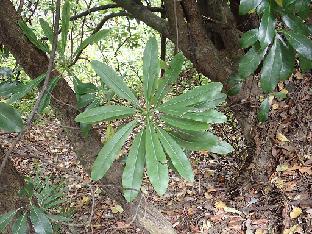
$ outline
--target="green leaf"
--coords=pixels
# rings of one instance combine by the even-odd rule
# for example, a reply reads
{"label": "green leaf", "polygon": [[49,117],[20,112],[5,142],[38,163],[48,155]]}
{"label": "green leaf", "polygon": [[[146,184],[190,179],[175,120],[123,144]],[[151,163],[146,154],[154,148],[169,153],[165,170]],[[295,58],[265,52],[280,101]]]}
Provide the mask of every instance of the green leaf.
{"label": "green leaf", "polygon": [[168,174],[168,167],[165,154],[158,138],[158,136],[155,132],[153,125],[149,122],[147,122],[146,131],[146,163],[147,173],[152,184],[155,190],[159,195],[163,195],[165,193],[168,186],[169,177]]}
{"label": "green leaf", "polygon": [[133,201],[137,196],[140,190],[141,185],[143,177],[145,160],[145,133],[143,129],[135,138],[130,148],[128,156],[126,160],[126,165],[123,172],[122,179],[122,185],[124,189],[124,195],[125,199],[129,202]]}
{"label": "green leaf", "polygon": [[240,40],[240,46],[243,48],[247,48],[253,45],[258,39],[258,29],[254,29],[250,30],[244,33]]}
{"label": "green leaf", "polygon": [[258,35],[258,39],[260,42],[262,48],[263,48],[271,43],[275,35],[275,21],[272,15],[271,10],[271,6],[269,5],[268,4],[266,8],[265,6],[263,17],[262,15],[261,22],[259,28]]}
{"label": "green leaf", "polygon": [[0,215],[0,232],[3,232],[6,227],[9,223],[11,223],[12,220],[16,213],[17,213],[18,209],[17,210],[11,211],[4,214]]}
{"label": "green leaf", "polygon": [[123,126],[120,130],[119,129],[116,133],[104,146],[99,153],[92,167],[91,178],[94,180],[98,180],[102,178],[106,173],[116,158],[118,153],[130,134],[137,123],[137,121],[135,120]]}
{"label": "green leaf", "polygon": [[15,89],[14,93],[10,98],[8,101],[8,103],[11,103],[19,101],[19,100],[30,92],[31,92],[33,88],[39,85],[45,78],[45,74],[39,76],[35,79],[31,81],[24,85],[18,86],[19,87]]}
{"label": "green leaf", "polygon": [[209,84],[197,87],[183,94],[173,98],[166,102],[161,105],[160,104],[159,110],[162,111],[169,109],[176,109],[176,108],[202,104],[208,102],[206,101],[212,100],[215,96],[219,95],[223,87],[222,83],[216,82],[211,82]]}
{"label": "green leaf", "polygon": [[89,45],[96,43],[107,36],[108,36],[109,32],[110,31],[106,29],[102,29],[104,30],[101,30],[96,33],[91,35],[83,41],[77,49],[74,54],[76,55],[82,51],[85,48]]}
{"label": "green leaf", "polygon": [[293,48],[300,54],[304,57],[310,60],[312,60],[312,41],[303,35],[299,33],[292,31],[288,31],[284,30],[283,32],[286,38]]}
{"label": "green leaf", "polygon": [[20,132],[23,128],[23,122],[20,116],[20,115],[14,108],[7,104],[2,102],[0,102],[0,129],[2,129],[8,132]]}
{"label": "green leaf", "polygon": [[135,109],[134,109],[130,107],[114,105],[105,105],[107,106],[102,106],[88,109],[82,113],[77,116],[76,116],[75,120],[76,122],[87,123],[95,123],[100,122],[104,120],[111,120],[121,118],[132,115],[135,113]]}
{"label": "green leaf", "polygon": [[239,63],[239,76],[243,78],[246,78],[255,72],[255,71],[258,67],[263,57],[263,53],[261,53],[257,52],[255,48],[253,47],[248,50],[248,51],[241,59]]}
{"label": "green leaf", "polygon": [[261,2],[263,0],[242,0],[240,1],[239,10],[239,14],[242,15],[246,14],[251,11],[255,9]]}
{"label": "green leaf", "polygon": [[268,118],[270,108],[269,99],[270,98],[267,98],[261,103],[260,108],[258,115],[258,120],[261,122],[265,122]]}
{"label": "green leaf", "polygon": [[309,0],[285,0],[286,4],[285,4],[288,11],[296,13],[300,18],[305,19],[309,16],[310,12],[310,9],[309,4],[312,2]]}
{"label": "green leaf", "polygon": [[312,69],[312,60],[308,60],[308,59],[300,55],[299,58],[299,62],[301,69],[302,72],[304,73]]}
{"label": "green leaf", "polygon": [[51,27],[50,28],[49,23],[42,18],[40,18],[39,21],[44,34],[48,39],[52,46],[53,42],[53,31]]}
{"label": "green leaf", "polygon": [[282,65],[280,70],[279,79],[281,81],[287,80],[291,75],[293,72],[295,64],[295,52],[291,46],[287,43],[285,43],[281,41],[279,41],[279,43],[281,51]]}
{"label": "green leaf", "polygon": [[219,92],[217,93],[216,93],[211,96],[210,95],[207,101],[206,99],[206,101],[194,106],[193,110],[196,111],[203,111],[214,108],[218,106],[223,103],[226,99],[226,94]]}
{"label": "green leaf", "polygon": [[165,74],[163,82],[160,84],[155,95],[156,105],[158,106],[165,95],[169,92],[170,88],[171,85],[175,83],[181,71],[184,60],[183,55],[180,51],[180,53],[176,54],[170,63],[169,66],[166,71]]}
{"label": "green leaf", "polygon": [[38,40],[35,34],[32,29],[28,27],[26,23],[20,20],[18,23],[19,26],[22,30],[25,35],[29,40],[32,43],[39,49],[43,51],[44,52],[49,52],[49,48],[48,48],[47,44],[43,44],[42,42]]}
{"label": "green leaf", "polygon": [[296,32],[303,35],[308,36],[310,35],[310,31],[307,25],[304,24],[302,20],[298,17],[294,15],[283,15],[282,18],[283,22],[285,23],[287,27]]}
{"label": "green leaf", "polygon": [[218,139],[215,135],[209,132],[205,132],[187,131],[183,130],[183,131],[178,130],[180,131],[174,130],[176,131],[172,131],[169,133],[173,136],[177,143],[178,143],[182,146],[187,149],[196,151],[199,150],[208,150],[217,145],[219,140]]}
{"label": "green leaf", "polygon": [[279,100],[277,101],[281,101],[287,98],[287,94],[286,94],[283,92],[276,92],[272,94]]}
{"label": "green leaf", "polygon": [[169,115],[175,116],[180,118],[187,119],[200,122],[209,123],[222,123],[226,122],[227,119],[225,115],[224,114],[212,109],[205,111],[199,112],[195,112],[191,111],[187,108],[184,108],[180,107],[182,108],[173,109],[169,109],[163,110],[163,112]]}
{"label": "green leaf", "polygon": [[93,93],[97,91],[98,89],[94,84],[89,82],[85,83],[81,82],[77,77],[74,77],[73,81],[75,93],[81,95],[89,93]]}
{"label": "green leaf", "polygon": [[275,88],[279,80],[279,76],[282,65],[282,59],[281,48],[279,40],[276,39],[269,53],[265,58],[261,72],[261,80],[260,78],[261,88],[266,92],[272,92]]}
{"label": "green leaf", "polygon": [[156,38],[152,37],[148,41],[145,48],[143,58],[143,74],[144,96],[145,96],[148,106],[151,101],[151,97],[152,97],[157,84],[157,80],[159,75],[160,67],[158,57],[158,44]]}
{"label": "green leaf", "polygon": [[96,100],[96,95],[93,93],[86,93],[88,94],[78,95],[76,96],[77,100],[77,105],[79,109],[83,108],[87,106],[92,103],[92,102]]}
{"label": "green leaf", "polygon": [[168,125],[173,127],[178,128],[185,130],[203,131],[208,129],[209,128],[209,124],[201,122],[195,121],[188,119],[184,119],[171,116],[163,115],[159,118],[163,121]]}
{"label": "green leaf", "polygon": [[210,148],[209,149],[210,152],[218,154],[226,154],[230,153],[234,151],[234,148],[228,143],[224,141],[220,141],[216,144],[218,145],[213,146]]}
{"label": "green leaf", "polygon": [[50,104],[51,98],[51,94],[53,90],[57,84],[57,82],[62,78],[58,77],[54,77],[50,82],[45,93],[44,94],[39,105],[38,110],[39,113],[42,113],[46,107]]}
{"label": "green leaf", "polygon": [[172,163],[175,168],[183,178],[191,182],[195,181],[194,180],[194,176],[190,162],[181,148],[176,142],[167,132],[163,130],[158,128],[158,135],[162,145],[164,148],[167,154],[170,158]]}
{"label": "green leaf", "polygon": [[137,99],[130,89],[123,81],[121,77],[117,75],[117,74],[113,69],[106,65],[98,61],[92,61],[91,63],[92,67],[95,71],[100,77],[106,85],[110,87],[119,97],[124,98],[129,101],[136,106],[139,106],[139,103]]}
{"label": "green leaf", "polygon": [[8,81],[0,83],[0,96],[5,97],[7,97],[14,93],[18,86],[18,83],[17,82],[13,82]]}
{"label": "green leaf", "polygon": [[63,216],[64,215],[58,215],[46,214],[47,217],[53,222],[71,222],[72,220],[71,218]]}
{"label": "green leaf", "polygon": [[27,214],[25,211],[25,213],[17,217],[17,219],[13,225],[12,228],[12,233],[15,234],[27,234],[28,232],[29,227],[28,225],[27,218]]}
{"label": "green leaf", "polygon": [[37,206],[32,206],[30,212],[30,219],[33,226],[35,230],[36,234],[51,234],[53,233],[52,226],[48,218],[45,214],[41,209],[36,207]]}
{"label": "green leaf", "polygon": [[62,41],[61,46],[61,55],[64,56],[65,50],[66,48],[67,38],[69,30],[70,15],[70,11],[71,5],[70,7],[70,2],[69,0],[65,0],[65,2],[62,9],[62,19],[61,36]]}

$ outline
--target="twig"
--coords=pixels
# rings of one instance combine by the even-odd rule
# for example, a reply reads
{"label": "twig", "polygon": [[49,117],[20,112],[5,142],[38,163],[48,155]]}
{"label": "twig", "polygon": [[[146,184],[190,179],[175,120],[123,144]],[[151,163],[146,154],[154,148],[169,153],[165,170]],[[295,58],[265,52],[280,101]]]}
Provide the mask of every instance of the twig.
{"label": "twig", "polygon": [[[108,15],[104,16],[104,17],[96,27],[91,34],[94,34],[98,32],[108,20],[113,18],[115,17],[122,16],[126,16],[130,15],[126,12],[122,11],[123,12],[112,13]],[[85,48],[83,48],[83,49],[79,51],[75,57],[72,63],[68,65],[68,69],[69,68],[74,65],[75,65],[78,60],[79,60],[80,56]]]}
{"label": "twig", "polygon": [[22,138],[27,130],[30,128],[33,121],[38,111],[40,103],[48,87],[49,81],[52,71],[54,65],[55,53],[56,55],[57,40],[59,27],[60,11],[60,0],[56,0],[56,11],[54,29],[54,34],[52,48],[49,61],[47,74],[41,91],[39,94],[35,104],[27,120],[25,128],[21,131],[15,140],[12,144],[11,148],[6,153],[0,167],[0,176],[5,166],[9,158],[17,144]]}
{"label": "twig", "polygon": [[[85,11],[71,17],[70,18],[71,21],[73,21],[77,19],[81,18],[90,14],[91,13],[103,10],[106,10],[114,8],[118,8],[118,5],[116,4],[106,4],[108,5],[103,5],[91,8]],[[164,8],[162,7],[155,7],[147,6],[147,8],[153,12],[164,12]]]}
{"label": "twig", "polygon": [[104,10],[105,10],[118,7],[117,4],[106,4],[108,5],[103,5],[91,8],[90,8],[87,10],[71,17],[70,18],[71,21],[73,21],[79,18],[81,18],[88,15],[93,12]]}

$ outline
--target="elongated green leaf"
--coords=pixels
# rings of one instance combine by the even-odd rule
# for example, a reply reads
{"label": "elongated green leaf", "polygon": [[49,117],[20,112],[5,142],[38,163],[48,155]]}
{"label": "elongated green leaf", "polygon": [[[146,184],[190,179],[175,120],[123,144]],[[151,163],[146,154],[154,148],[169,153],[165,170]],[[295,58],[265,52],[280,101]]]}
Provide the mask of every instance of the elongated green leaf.
{"label": "elongated green leaf", "polygon": [[18,86],[18,83],[16,82],[11,82],[7,81],[5,82],[1,82],[0,85],[0,96],[5,97],[7,97],[14,93]]}
{"label": "elongated green leaf", "polygon": [[77,55],[79,53],[85,48],[89,45],[96,43],[104,38],[109,35],[109,30],[105,29],[103,29],[94,34],[90,35],[89,37],[85,39],[77,49],[74,54]]}
{"label": "elongated green leaf", "polygon": [[150,102],[157,84],[157,80],[159,75],[160,67],[158,57],[158,44],[156,38],[153,37],[148,40],[144,51],[143,62],[143,74],[144,96],[145,96],[148,106]]}
{"label": "elongated green leaf", "polygon": [[246,14],[251,11],[255,9],[261,2],[263,0],[241,0],[240,3],[239,10],[239,14],[242,15]]}
{"label": "elongated green leaf", "polygon": [[275,88],[279,80],[279,76],[282,65],[282,59],[281,46],[279,40],[276,39],[269,53],[266,57],[264,61],[262,70],[261,71],[261,80],[260,78],[261,88],[266,92],[272,92]]}
{"label": "elongated green leaf", "polygon": [[36,234],[51,234],[53,233],[52,226],[48,218],[45,214],[41,209],[36,207],[37,206],[32,206],[30,212],[30,219],[33,226],[35,230]]}
{"label": "elongated green leaf", "polygon": [[25,211],[25,213],[19,216],[15,222],[12,227],[12,230],[13,234],[27,234],[28,232],[28,227],[29,229],[27,219],[27,214]]}
{"label": "elongated green leaf", "polygon": [[279,79],[281,81],[287,80],[290,77],[294,70],[295,60],[295,52],[293,48],[287,43],[285,43],[281,41],[279,41],[279,43],[281,51],[282,65],[280,70]]}
{"label": "elongated green leaf", "polygon": [[4,231],[4,230],[9,223],[11,223],[11,222],[13,218],[17,212],[19,210],[14,210],[9,212],[8,212],[4,214],[0,215],[0,232]]}
{"label": "elongated green leaf", "polygon": [[187,131],[178,131],[174,130],[176,131],[170,131],[170,133],[174,138],[178,144],[179,144],[183,147],[190,150],[208,150],[217,145],[219,140],[218,139],[215,135],[209,132],[205,132]]}
{"label": "elongated green leaf", "polygon": [[244,33],[241,39],[240,40],[240,46],[243,48],[247,48],[253,45],[258,39],[258,29],[253,29],[251,30],[250,30]]}
{"label": "elongated green leaf", "polygon": [[175,109],[169,109],[162,111],[165,113],[169,115],[170,115],[185,119],[189,119],[195,121],[207,123],[222,123],[226,122],[227,119],[225,115],[224,114],[212,109],[206,111],[198,112],[193,112],[188,110],[190,109],[186,108],[179,108]]}
{"label": "elongated green leaf", "polygon": [[176,108],[202,104],[212,99],[221,92],[222,88],[223,87],[221,83],[217,82],[212,82],[208,84],[198,87],[195,88],[183,94],[173,98],[166,102],[161,105],[160,106],[158,110],[163,111],[169,108]]}
{"label": "elongated green leaf", "polygon": [[18,23],[19,26],[22,30],[25,35],[29,40],[32,43],[38,48],[44,52],[49,52],[49,48],[48,48],[47,44],[43,44],[42,42],[38,40],[35,34],[32,29],[28,27],[26,23],[20,20]]}
{"label": "elongated green leaf", "polygon": [[53,222],[68,222],[72,221],[72,219],[68,217],[66,217],[62,215],[58,215],[46,214],[49,219]]}
{"label": "elongated green leaf", "polygon": [[263,57],[263,53],[258,52],[254,47],[253,47],[248,50],[248,51],[241,59],[239,63],[239,74],[242,78],[246,78],[255,72],[255,71],[258,67]]}
{"label": "elongated green leaf", "polygon": [[271,8],[270,4],[269,4],[265,7],[263,17],[262,15],[261,22],[259,28],[258,34],[258,38],[260,42],[262,48],[263,48],[271,43],[275,35],[275,21],[272,15]]}
{"label": "elongated green leaf", "polygon": [[119,97],[124,98],[129,101],[136,106],[139,106],[139,103],[137,99],[130,89],[128,87],[123,81],[121,77],[117,75],[117,74],[113,69],[106,65],[98,61],[92,61],[91,63],[92,67],[95,71],[100,77],[106,85],[110,87]]}
{"label": "elongated green leaf", "polygon": [[137,123],[137,121],[135,120],[123,126],[120,130],[119,129],[116,133],[104,146],[100,151],[92,167],[91,178],[94,180],[98,180],[102,178],[106,173],[111,166],[113,162],[116,158],[118,153],[130,134]]}
{"label": "elongated green leaf", "polygon": [[208,129],[209,128],[209,124],[202,122],[195,121],[188,119],[184,119],[171,116],[163,115],[160,118],[168,125],[173,127],[182,129],[186,130],[203,131]]}
{"label": "elongated green leaf", "polygon": [[0,129],[2,129],[8,132],[19,132],[22,130],[23,126],[23,122],[20,116],[20,115],[14,108],[7,104],[2,102],[0,102]]}
{"label": "elongated green leaf", "polygon": [[184,60],[183,55],[180,51],[180,53],[176,54],[172,60],[169,65],[169,68],[166,70],[163,82],[160,84],[155,95],[156,105],[158,106],[163,98],[168,92],[170,90],[170,86],[174,83],[175,83],[181,71]]}
{"label": "elongated green leaf", "polygon": [[293,31],[283,31],[284,34],[286,38],[293,48],[300,54],[304,57],[310,60],[312,60],[312,41],[303,35],[299,33],[297,33]]}
{"label": "elongated green leaf", "polygon": [[190,162],[181,148],[176,142],[167,132],[163,130],[158,128],[158,135],[162,145],[164,148],[167,154],[170,158],[172,163],[175,168],[183,178],[191,182],[194,181],[194,176]]}
{"label": "elongated green leaf", "polygon": [[270,98],[267,98],[261,103],[260,108],[258,115],[258,120],[261,122],[265,122],[268,118],[270,108],[269,99]]}
{"label": "elongated green leaf", "polygon": [[147,173],[152,184],[155,190],[159,195],[163,195],[165,193],[168,186],[169,177],[168,174],[168,166],[166,160],[166,156],[161,145],[157,135],[152,124],[148,121],[146,129],[146,163]]}
{"label": "elongated green leaf", "polygon": [[312,2],[309,0],[284,0],[286,3],[287,4],[286,7],[288,11],[296,13],[300,18],[305,19],[309,16],[310,12],[309,4]]}
{"label": "elongated green leaf", "polygon": [[89,105],[90,103],[90,106],[92,102],[96,100],[96,94],[94,93],[86,93],[88,94],[78,95],[76,97],[77,101],[77,105],[79,109],[83,108]]}
{"label": "elongated green leaf", "polygon": [[39,21],[44,34],[48,39],[52,46],[53,40],[53,31],[51,27],[50,28],[49,23],[42,18],[40,18]]}
{"label": "elongated green leaf", "polygon": [[31,92],[33,88],[37,86],[45,79],[45,75],[42,75],[24,85],[18,86],[19,87],[14,90],[14,93],[8,101],[8,103],[11,103],[19,101],[19,100],[30,92]]}
{"label": "elongated green leaf", "polygon": [[54,77],[50,82],[45,93],[42,98],[38,108],[38,112],[41,113],[43,112],[46,107],[50,104],[51,98],[51,94],[53,90],[57,84],[57,82],[62,78],[58,77]]}
{"label": "elongated green leaf", "polygon": [[97,107],[88,109],[84,112],[76,116],[75,120],[76,122],[87,123],[93,123],[100,122],[104,120],[111,120],[121,118],[132,115],[135,113],[135,109],[134,109],[130,107],[114,105],[107,105],[105,106]]}
{"label": "elongated green leaf", "polygon": [[220,141],[216,144],[218,145],[213,146],[210,148],[209,149],[210,152],[218,154],[226,154],[230,153],[234,151],[234,149],[230,144],[225,141]]}
{"label": "elongated green leaf", "polygon": [[145,132],[143,129],[135,138],[129,151],[122,177],[122,185],[124,189],[124,195],[125,199],[129,202],[133,201],[137,196],[140,190],[141,185],[143,177],[145,160]]}
{"label": "elongated green leaf", "polygon": [[309,60],[302,56],[299,56],[299,61],[301,69],[301,70],[303,73],[308,71],[312,69],[312,60]]}
{"label": "elongated green leaf", "polygon": [[74,87],[74,89],[76,93],[77,94],[81,95],[89,93],[93,93],[97,91],[98,89],[93,83],[87,82],[89,83],[84,83],[80,81],[77,77],[74,77],[73,81]]}
{"label": "elongated green leaf", "polygon": [[62,19],[61,36],[62,41],[61,46],[61,55],[65,56],[64,55],[66,47],[67,39],[67,38],[69,30],[70,15],[70,11],[71,5],[70,7],[70,2],[69,0],[65,0],[65,2],[62,9]]}
{"label": "elongated green leaf", "polygon": [[309,30],[308,26],[303,23],[302,19],[294,15],[290,15],[290,14],[288,15],[283,15],[282,18],[283,22],[287,25],[287,27],[296,32],[303,35],[308,36],[310,34],[310,30]]}
{"label": "elongated green leaf", "polygon": [[204,102],[194,106],[193,110],[196,111],[203,111],[214,108],[218,106],[223,103],[226,99],[227,95],[223,93],[219,92],[220,93],[216,93],[212,96],[209,96],[209,99]]}

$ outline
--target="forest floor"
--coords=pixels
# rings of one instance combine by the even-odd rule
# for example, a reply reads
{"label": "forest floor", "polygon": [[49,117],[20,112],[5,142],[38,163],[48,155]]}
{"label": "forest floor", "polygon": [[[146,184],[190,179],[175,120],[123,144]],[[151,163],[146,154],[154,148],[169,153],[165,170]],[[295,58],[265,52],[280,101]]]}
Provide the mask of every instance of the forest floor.
{"label": "forest floor", "polygon": [[[195,175],[195,183],[187,183],[171,171],[168,192],[162,198],[155,194],[146,175],[143,180],[142,198],[156,205],[170,221],[178,233],[244,233],[248,234],[281,233],[285,234],[300,233],[312,233],[312,172],[311,143],[312,139],[311,126],[312,105],[307,109],[306,101],[311,102],[311,77],[301,77],[293,82],[296,88],[310,87],[302,91],[301,95],[293,96],[285,100],[273,103],[273,109],[269,121],[278,121],[274,123],[283,126],[283,134],[276,134],[276,143],[272,149],[279,158],[277,165],[268,182],[261,187],[253,186],[251,178],[248,187],[237,188],[234,193],[232,186],[239,175],[241,166],[246,157],[246,151],[240,131],[234,119],[225,124],[215,127],[216,133],[234,146],[235,151],[232,155],[221,156],[205,152],[194,152],[190,155]],[[14,151],[14,161],[19,171],[26,175],[34,175],[37,167],[44,176],[50,175],[53,183],[66,182],[67,201],[63,206],[65,210],[71,210],[75,213],[73,223],[78,225],[63,226],[63,230],[67,233],[144,233],[130,220],[126,220],[122,207],[113,200],[107,198],[96,183],[90,183],[90,179],[83,171],[58,121],[50,117],[31,128]],[[1,144],[7,148],[11,144],[14,134],[0,134]],[[290,129],[298,129],[301,125],[306,127],[307,132],[303,136],[309,150],[299,146],[303,143],[299,133]],[[91,227],[80,228],[87,223],[91,215]],[[294,117],[298,126],[293,126]],[[298,145],[302,152],[297,152]]]}

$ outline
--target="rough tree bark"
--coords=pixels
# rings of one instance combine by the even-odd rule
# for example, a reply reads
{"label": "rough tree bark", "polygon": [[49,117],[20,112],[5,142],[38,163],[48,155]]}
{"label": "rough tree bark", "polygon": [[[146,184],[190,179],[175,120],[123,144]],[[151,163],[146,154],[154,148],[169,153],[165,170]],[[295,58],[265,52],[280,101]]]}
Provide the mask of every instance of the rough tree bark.
{"label": "rough tree bark", "polygon": [[[19,208],[24,204],[23,202],[18,195],[18,192],[23,185],[24,181],[20,174],[17,172],[11,160],[9,160],[5,167],[3,172],[0,176],[0,215],[10,211],[15,210]],[[0,145],[0,160],[2,160],[4,155],[4,151]],[[11,233],[11,224],[9,224],[4,233]]]}
{"label": "rough tree bark", "polygon": [[[95,131],[91,131],[90,137],[86,138],[82,137],[79,130],[75,130],[78,126],[74,119],[78,112],[76,108],[76,98],[73,91],[63,78],[58,83],[52,94],[52,106],[63,126],[70,126],[65,129],[66,135],[70,141],[73,148],[86,172],[90,173],[91,166],[102,145],[99,134]],[[21,19],[17,13],[12,3],[8,0],[0,0],[0,43],[10,50],[18,63],[22,66],[24,70],[32,79],[47,71],[48,63],[48,59],[46,55],[27,40],[16,23]],[[122,194],[121,179],[123,165],[119,162],[115,162],[102,182],[104,190],[108,196],[125,206],[130,216],[135,215],[137,224],[150,233],[176,233],[171,225],[157,209],[151,205],[146,203],[144,199],[137,199],[137,201],[130,204],[127,204]],[[62,76],[57,70],[54,69],[53,76]]]}

